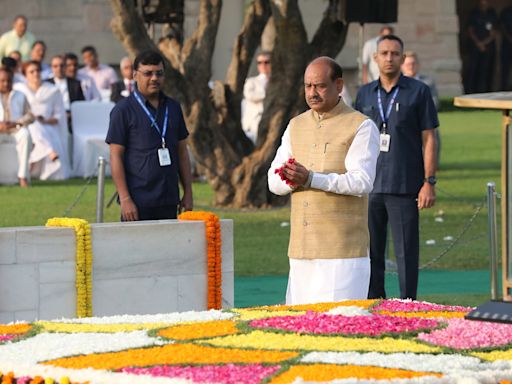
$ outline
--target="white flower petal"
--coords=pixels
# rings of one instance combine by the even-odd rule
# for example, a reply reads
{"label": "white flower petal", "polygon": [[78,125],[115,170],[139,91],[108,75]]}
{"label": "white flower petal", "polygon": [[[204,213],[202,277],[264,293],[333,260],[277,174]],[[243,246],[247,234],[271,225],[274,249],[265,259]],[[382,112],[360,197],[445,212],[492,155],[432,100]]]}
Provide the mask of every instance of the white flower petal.
{"label": "white flower petal", "polygon": [[341,306],[333,308],[327,312],[325,313],[332,315],[354,316],[370,316],[371,314],[368,310],[357,306]]}
{"label": "white flower petal", "polygon": [[8,343],[0,347],[0,362],[35,364],[42,361],[55,359],[63,357],[81,354],[86,354],[118,351],[131,348],[137,348],[147,346],[168,344],[169,342],[156,338],[149,337],[144,329],[139,331],[112,333],[43,333],[35,336],[15,343]]}
{"label": "white flower petal", "polygon": [[151,323],[165,323],[194,322],[219,320],[233,318],[234,314],[217,310],[212,310],[208,311],[200,311],[202,312],[191,311],[179,313],[160,314],[148,315],[121,315],[105,317],[95,317],[75,319],[65,319],[67,318],[52,320],[52,322],[86,324],[128,324]]}

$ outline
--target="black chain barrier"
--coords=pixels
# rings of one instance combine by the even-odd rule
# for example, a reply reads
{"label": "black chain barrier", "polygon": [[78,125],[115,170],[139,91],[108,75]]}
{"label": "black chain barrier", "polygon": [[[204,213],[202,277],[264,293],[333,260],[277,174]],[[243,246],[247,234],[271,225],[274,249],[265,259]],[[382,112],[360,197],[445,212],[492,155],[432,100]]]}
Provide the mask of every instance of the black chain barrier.
{"label": "black chain barrier", "polygon": [[[98,160],[98,165],[95,170],[94,174],[88,177],[82,189],[78,194],[75,199],[65,211],[63,212],[62,217],[67,217],[70,213],[78,204],[89,187],[93,179],[97,178],[98,172],[99,162]],[[109,162],[105,159],[104,159],[106,166]],[[107,204],[107,208],[109,207],[111,203],[110,202],[108,206]]]}
{"label": "black chain barrier", "polygon": [[92,180],[96,177],[96,174],[89,176],[84,186],[70,206],[63,212],[62,217],[67,217],[69,214],[76,206],[80,201],[90,185]]}
{"label": "black chain barrier", "polygon": [[[477,217],[486,203],[487,197],[484,197],[480,204],[475,204],[474,202],[464,199],[462,199],[446,191],[436,187],[436,190],[444,194],[467,204],[471,205],[475,207],[475,211],[470,218],[466,223],[460,232],[455,238],[439,255],[435,257],[431,260],[424,264],[420,265],[419,270],[427,269],[436,263],[458,244],[464,235],[471,227],[475,221]],[[398,273],[395,271],[386,271],[386,273],[395,275]]]}

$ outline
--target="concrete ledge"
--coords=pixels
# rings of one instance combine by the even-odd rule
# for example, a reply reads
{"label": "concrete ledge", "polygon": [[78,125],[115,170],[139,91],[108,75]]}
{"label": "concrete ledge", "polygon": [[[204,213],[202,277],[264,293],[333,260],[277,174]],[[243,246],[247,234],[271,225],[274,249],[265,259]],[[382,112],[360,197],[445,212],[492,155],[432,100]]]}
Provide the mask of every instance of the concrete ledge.
{"label": "concrete ledge", "polygon": [[[204,223],[199,221],[162,220],[128,223],[110,223],[92,224],[93,274],[93,316],[105,316],[123,314],[150,314],[207,309],[207,277],[206,244]],[[72,228],[19,227],[0,229],[0,321],[4,323],[21,320],[32,321],[39,319],[71,318],[76,316],[75,259],[75,235]],[[233,224],[231,220],[221,220],[222,240],[222,271],[223,307],[228,308],[234,306]]]}

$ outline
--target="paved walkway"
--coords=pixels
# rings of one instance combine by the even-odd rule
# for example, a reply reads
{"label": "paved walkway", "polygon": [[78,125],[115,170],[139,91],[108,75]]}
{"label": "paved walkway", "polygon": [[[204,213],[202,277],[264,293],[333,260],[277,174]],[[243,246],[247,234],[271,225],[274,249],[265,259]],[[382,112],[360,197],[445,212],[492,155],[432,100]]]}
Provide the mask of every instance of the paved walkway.
{"label": "paved walkway", "polygon": [[[485,294],[490,292],[490,275],[488,270],[460,271],[432,270],[420,271],[419,291],[419,295],[428,295],[454,293]],[[261,276],[257,277],[235,277],[235,307],[247,307],[252,306],[282,304],[284,301],[287,283],[287,276]],[[398,297],[399,293],[397,276],[388,274],[386,278],[386,290],[388,297]]]}

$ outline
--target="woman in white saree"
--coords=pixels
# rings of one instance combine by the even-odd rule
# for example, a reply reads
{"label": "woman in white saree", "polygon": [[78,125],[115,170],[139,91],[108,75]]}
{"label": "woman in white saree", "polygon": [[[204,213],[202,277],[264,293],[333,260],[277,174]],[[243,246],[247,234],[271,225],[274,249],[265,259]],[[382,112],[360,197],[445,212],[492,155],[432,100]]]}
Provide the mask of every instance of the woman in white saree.
{"label": "woman in white saree", "polygon": [[23,65],[23,73],[27,79],[27,83],[16,83],[14,88],[24,93],[30,105],[31,112],[36,118],[35,122],[29,125],[29,129],[34,145],[29,161],[32,177],[44,180],[50,179],[55,180],[67,179],[70,175],[70,167],[68,151],[68,133],[65,109],[60,91],[54,85],[41,80],[40,63],[30,60]]}

